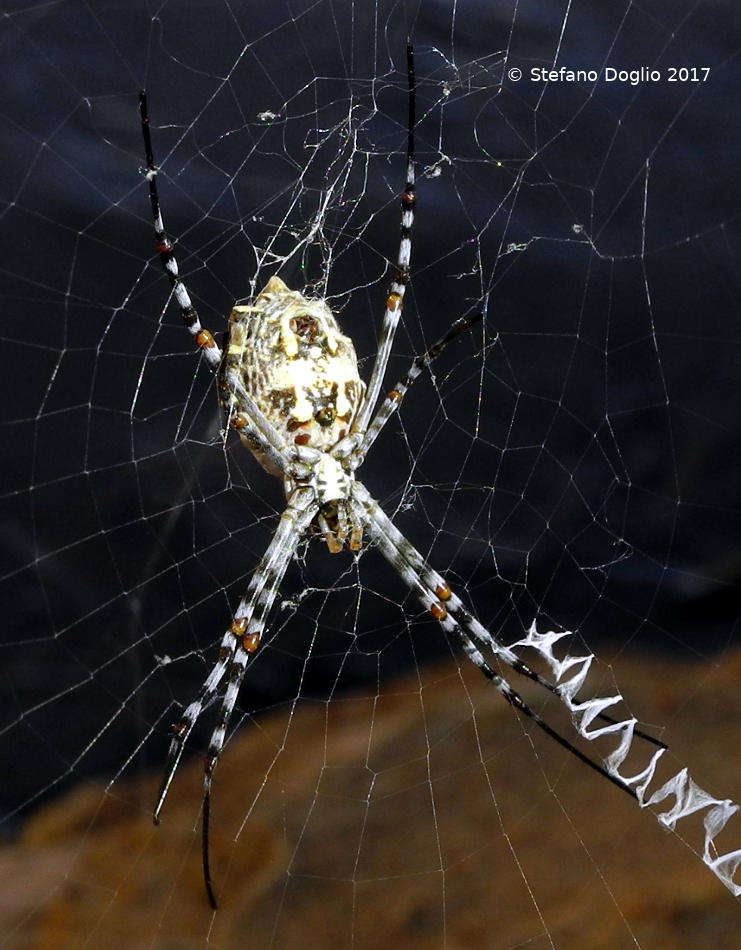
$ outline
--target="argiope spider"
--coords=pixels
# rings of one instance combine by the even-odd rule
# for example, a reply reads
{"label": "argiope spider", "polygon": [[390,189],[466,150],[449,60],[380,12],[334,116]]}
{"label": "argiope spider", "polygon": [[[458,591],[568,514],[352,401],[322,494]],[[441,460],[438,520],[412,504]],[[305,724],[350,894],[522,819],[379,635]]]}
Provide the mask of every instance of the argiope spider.
{"label": "argiope spider", "polygon": [[[302,537],[314,526],[320,530],[330,552],[361,550],[365,538],[379,550],[444,630],[509,703],[577,757],[635,798],[637,793],[617,775],[593,761],[553,730],[486,661],[487,650],[495,660],[564,698],[563,688],[527,666],[511,649],[497,640],[466,608],[446,582],[400,532],[354,474],[414,380],[454,338],[481,319],[482,314],[457,320],[443,337],[413,361],[408,372],[383,399],[380,393],[408,281],[416,194],[414,159],[415,94],[413,50],[407,47],[409,98],[406,178],[402,199],[401,235],[395,270],[387,298],[376,358],[367,387],[360,379],[352,339],[342,334],[326,301],[292,291],[275,275],[249,305],[232,307],[227,345],[223,350],[202,323],[179,274],[172,243],[166,233],[160,208],[145,92],[140,93],[140,113],[157,250],[186,326],[218,380],[220,403],[230,425],[266,469],[282,478],[287,501],[273,537],[224,633],[216,661],[197,695],[175,725],[153,818],[156,824],[186,742],[203,709],[225,683],[219,718],[210,738],[205,766],[202,831],[204,881],[209,901],[216,908],[209,866],[208,838],[211,783],[249,658],[257,651],[281,581]],[[610,724],[617,722],[602,712],[597,716]],[[660,742],[636,730],[636,734],[660,746]]]}

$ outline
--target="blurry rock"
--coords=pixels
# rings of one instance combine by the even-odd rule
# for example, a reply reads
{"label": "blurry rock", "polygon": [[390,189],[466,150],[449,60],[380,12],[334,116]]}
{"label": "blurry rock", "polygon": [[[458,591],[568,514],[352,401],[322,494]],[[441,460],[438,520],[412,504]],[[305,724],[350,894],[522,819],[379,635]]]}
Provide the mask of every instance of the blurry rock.
{"label": "blurry rock", "polygon": [[[113,950],[187,950],[191,948],[398,948],[589,948],[733,948],[741,945],[741,908],[683,841],[665,831],[632,800],[520,720],[476,671],[452,662],[382,686],[379,694],[334,699],[330,704],[305,702],[280,710],[243,730],[228,745],[216,772],[212,811],[211,862],[219,910],[212,914],[203,890],[200,848],[201,760],[187,763],[177,772],[158,828],[152,826],[151,809],[159,778],[82,786],[36,815],[17,844],[2,851],[2,929],[8,950],[104,946]],[[713,667],[706,660],[695,669],[654,658],[620,659],[618,680],[632,710],[644,722],[664,723],[673,772],[686,763],[697,782],[712,793],[739,799],[741,726],[738,721],[740,656]],[[557,704],[538,697],[526,682],[522,692],[565,732],[569,731]],[[741,826],[735,817],[724,833],[723,850],[741,847]],[[699,851],[703,837],[689,826],[688,838]],[[610,692],[610,671],[604,672],[598,691]]]}

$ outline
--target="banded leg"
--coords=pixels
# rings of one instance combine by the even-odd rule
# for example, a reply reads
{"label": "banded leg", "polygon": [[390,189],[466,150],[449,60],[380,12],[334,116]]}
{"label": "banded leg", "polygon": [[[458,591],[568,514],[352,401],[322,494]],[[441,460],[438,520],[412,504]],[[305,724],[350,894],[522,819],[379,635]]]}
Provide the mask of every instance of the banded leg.
{"label": "banded leg", "polygon": [[473,326],[484,317],[483,313],[477,313],[470,317],[460,318],[453,323],[445,334],[423,353],[415,357],[406,375],[400,379],[379,406],[363,438],[358,453],[358,465],[363,461],[369,449],[389,419],[399,408],[408,389],[425,368],[433,362],[450,342],[463,332]]}
{"label": "banded leg", "polygon": [[[401,533],[363,486],[356,482],[355,496],[366,511],[367,533],[376,540],[383,553],[427,609],[439,622],[449,636],[458,640],[469,657],[507,700],[521,712],[533,720],[544,731],[584,762],[634,797],[633,790],[603,767],[590,759],[557,733],[524,703],[521,698],[506,681],[488,666],[481,651],[488,648],[501,661],[518,673],[532,680],[564,700],[566,695],[561,687],[530,668],[508,647],[496,640],[489,632],[465,607],[443,578],[429,566],[422,556]],[[635,728],[634,734],[660,748],[666,748],[665,743]],[[601,711],[596,717],[612,725],[619,721]]]}
{"label": "banded leg", "polygon": [[165,764],[165,770],[158,794],[153,815],[154,824],[159,824],[160,814],[182,755],[186,741],[201,713],[215,694],[222,679],[230,666],[236,650],[237,642],[230,626],[222,638],[217,661],[210,672],[194,700],[188,705],[180,720],[172,726],[172,737]]}
{"label": "banded leg", "polygon": [[187,739],[202,711],[212,698],[226,674],[227,683],[218,720],[209,743],[204,780],[203,854],[206,890],[211,904],[215,906],[208,865],[208,830],[211,778],[223,745],[228,725],[250,656],[258,650],[269,613],[281,582],[299,541],[308,528],[316,513],[312,489],[300,489],[292,497],[281,517],[275,533],[249,584],[247,591],[235,611],[233,621],[223,637],[217,661],[197,696],[188,706],[180,721],[174,728],[163,779],[154,811],[154,822],[159,823],[159,816]]}
{"label": "banded leg", "polygon": [[145,176],[148,182],[157,250],[186,327],[203,353],[212,371],[221,373],[221,403],[227,413],[231,425],[243,432],[247,431],[257,450],[269,457],[275,466],[281,470],[285,467],[286,459],[283,443],[275,429],[260,411],[251,396],[247,393],[240,375],[234,371],[228,360],[222,365],[223,353],[211,332],[202,327],[198,313],[180,276],[172,242],[165,229],[159,199],[156,179],[158,170],[154,163],[146,93],[142,91],[140,95],[140,113],[146,160]]}
{"label": "banded leg", "polygon": [[353,432],[364,433],[378,399],[399,320],[401,315],[404,295],[409,278],[409,270],[411,255],[411,234],[414,221],[414,207],[417,199],[415,184],[414,159],[415,93],[415,77],[412,45],[407,45],[407,66],[409,95],[406,182],[401,198],[402,216],[401,233],[395,273],[389,289],[381,331],[379,336],[377,353],[370,379],[361,407],[353,423]]}
{"label": "banded leg", "polygon": [[237,607],[231,629],[237,644],[229,670],[227,683],[218,720],[210,739],[205,763],[202,827],[202,859],[205,889],[211,906],[216,910],[217,904],[214,896],[210,872],[209,850],[210,800],[213,774],[223,747],[228,726],[245,673],[249,657],[258,650],[268,616],[288,566],[300,541],[317,513],[312,489],[300,489],[294,493],[282,515],[274,536],[250,583],[248,594]]}
{"label": "banded leg", "polygon": [[[511,706],[533,722],[550,737],[585,764],[606,778],[633,798],[637,798],[635,791],[618,777],[612,774],[603,766],[592,760],[550,726],[542,717],[528,706],[518,692],[514,690],[504,678],[489,666],[477,645],[448,610],[444,603],[449,597],[450,588],[433,592],[425,585],[378,521],[372,518],[367,529],[369,534],[376,542],[381,552],[427,609],[439,622],[450,639],[459,641],[467,656]],[[497,651],[497,655],[503,658],[502,651]]]}
{"label": "banded leg", "polygon": [[[419,578],[429,598],[434,594],[434,598],[449,614],[453,615],[479,649],[488,649],[517,673],[532,680],[564,701],[567,694],[563,686],[554,683],[531,668],[511,649],[494,637],[466,607],[440,574],[433,569],[398,529],[361,483],[355,482],[355,494],[370,516],[376,519],[397,550],[399,559],[405,560],[410,570]],[[665,743],[636,728],[633,734],[660,748],[666,748]],[[619,721],[601,712],[596,718],[611,724],[615,724]],[[429,610],[435,615],[436,610],[425,602]],[[571,700],[578,700],[569,694]]]}
{"label": "banded leg", "polygon": [[156,182],[158,170],[154,163],[148,112],[146,92],[142,91],[139,96],[141,125],[145,148],[146,166],[145,176],[148,182],[157,249],[162,265],[168,277],[186,327],[193,337],[197,346],[202,350],[207,361],[212,370],[216,371],[221,363],[222,352],[210,331],[202,327],[198,313],[192,302],[188,292],[180,277],[177,261],[174,255],[173,246],[164,226],[159,200]]}
{"label": "banded leg", "polygon": [[258,407],[253,398],[246,390],[241,372],[230,361],[228,346],[227,355],[221,367],[219,377],[220,401],[226,415],[229,425],[239,432],[240,437],[248,441],[253,452],[260,453],[270,460],[275,471],[285,473],[290,463],[287,447],[275,428]]}

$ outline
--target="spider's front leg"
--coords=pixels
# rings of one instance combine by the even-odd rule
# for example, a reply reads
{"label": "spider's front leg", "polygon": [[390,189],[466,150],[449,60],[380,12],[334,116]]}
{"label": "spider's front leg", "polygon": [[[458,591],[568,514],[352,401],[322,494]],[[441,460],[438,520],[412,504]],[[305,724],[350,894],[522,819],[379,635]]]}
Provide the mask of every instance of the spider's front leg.
{"label": "spider's front leg", "polygon": [[238,367],[234,365],[231,345],[224,354],[211,332],[202,326],[198,312],[180,275],[173,244],[165,228],[159,197],[157,182],[159,171],[154,161],[146,93],[142,91],[140,95],[140,114],[146,160],[145,174],[149,188],[156,247],[161,263],[169,281],[184,323],[214,373],[218,373],[222,405],[232,426],[238,430],[253,452],[261,458],[276,473],[283,471],[287,462],[285,445],[268,416],[261,412],[252,394],[248,392]]}
{"label": "spider's front leg", "polygon": [[366,392],[353,423],[353,430],[362,440],[378,400],[397,328],[401,316],[406,288],[409,280],[415,205],[417,200],[414,158],[414,129],[416,121],[416,109],[415,105],[416,89],[413,46],[408,44],[407,49],[408,105],[407,149],[405,186],[401,196],[401,232],[394,273],[386,300],[384,316],[378,341],[377,353]]}

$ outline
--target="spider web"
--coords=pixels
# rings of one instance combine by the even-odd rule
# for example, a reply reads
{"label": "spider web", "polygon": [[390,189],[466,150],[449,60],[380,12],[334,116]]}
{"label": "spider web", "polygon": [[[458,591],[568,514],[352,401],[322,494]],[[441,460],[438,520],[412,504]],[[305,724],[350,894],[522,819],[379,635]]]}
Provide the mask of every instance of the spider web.
{"label": "spider web", "polygon": [[[459,316],[484,311],[484,323],[455,341],[417,382],[358,473],[373,495],[493,634],[510,644],[530,630],[576,631],[553,647],[557,658],[597,654],[583,695],[626,697],[613,716],[632,717],[669,746],[652,790],[684,768],[716,799],[741,800],[738,772],[738,402],[739,196],[733,165],[740,146],[735,106],[741,38],[729,3],[621,3],[598,13],[593,4],[373,3],[205,3],[4,5],[6,76],[2,244],[4,376],[4,627],[2,660],[3,946],[244,947],[354,946],[608,947],[731,946],[739,905],[703,863],[705,811],[665,834],[646,811],[519,719],[422,611],[374,550],[330,557],[322,544],[304,543],[288,574],[263,647],[250,665],[214,784],[211,861],[221,909],[213,916],[203,894],[200,864],[200,772],[216,709],[203,713],[155,830],[150,817],[171,728],[213,664],[219,639],[271,535],[283,502],[280,487],[221,426],[212,379],[191,345],[154,254],[135,94],[147,86],[163,210],[185,279],[206,327],[220,332],[234,300],[248,300],[272,274],[329,298],[368,378],[397,244],[406,134],[405,40],[413,38],[416,59],[418,211],[409,291],[387,378],[388,385]],[[535,709],[578,744],[567,713],[503,670]],[[712,832],[711,859],[741,847],[738,818]],[[644,767],[655,750],[635,739],[625,775]],[[597,75],[541,81],[530,70],[564,67]],[[613,752],[616,740],[579,744],[591,756]],[[656,70],[613,81],[605,68]]]}

